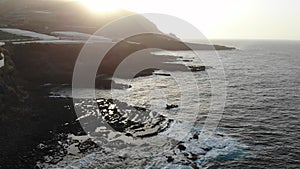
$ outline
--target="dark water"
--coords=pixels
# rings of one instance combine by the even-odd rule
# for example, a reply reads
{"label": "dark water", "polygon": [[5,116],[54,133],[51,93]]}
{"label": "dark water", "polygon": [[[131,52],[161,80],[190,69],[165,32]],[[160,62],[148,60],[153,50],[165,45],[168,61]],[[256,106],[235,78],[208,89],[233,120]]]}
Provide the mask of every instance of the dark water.
{"label": "dark water", "polygon": [[[122,168],[192,168],[192,163],[200,168],[300,168],[300,162],[300,113],[300,42],[292,41],[219,41],[215,43],[234,46],[239,50],[218,52],[224,67],[227,84],[227,93],[225,109],[215,135],[204,143],[200,143],[190,137],[201,130],[201,125],[194,126],[192,122],[195,118],[195,113],[200,107],[200,113],[197,118],[199,122],[206,117],[205,112],[208,110],[211,96],[211,88],[208,75],[204,72],[194,72],[199,88],[199,97],[194,95],[194,89],[186,88],[180,92],[178,88],[178,82],[171,77],[153,76],[139,78],[129,81],[119,80],[134,86],[129,90],[116,90],[112,92],[101,90],[97,91],[97,96],[106,98],[113,97],[133,105],[143,106],[160,113],[170,119],[174,120],[174,124],[167,130],[154,137],[143,140],[130,140],[136,146],[122,149],[108,149],[108,155],[101,152],[93,153],[79,160],[64,160],[59,166],[63,166],[89,168],[94,167],[103,168],[107,167]],[[197,159],[187,159],[182,153],[170,151],[170,143],[164,139],[165,137],[182,142],[187,148],[184,153],[198,154]],[[185,59],[191,59],[191,53],[184,51],[173,52],[167,51],[162,54],[181,56]],[[179,104],[181,108],[173,110],[165,110],[165,103]],[[182,92],[194,97],[183,105],[181,98]],[[201,54],[208,57],[215,54],[209,51],[205,51]],[[175,72],[177,78],[186,76],[184,72]],[[173,156],[174,162],[167,162],[165,156]],[[63,90],[59,94],[68,94],[69,90]],[[120,156],[124,157],[128,160],[122,161]],[[119,133],[110,132],[114,136]],[[187,80],[186,84],[193,83]],[[190,133],[186,134],[187,129]],[[192,63],[196,63],[195,59]]]}
{"label": "dark water", "polygon": [[240,51],[224,52],[220,52],[229,84],[227,89],[228,93],[225,111],[220,127],[225,128],[228,133],[233,137],[248,145],[254,156],[249,158],[240,159],[236,161],[227,162],[222,166],[243,167],[274,168],[300,168],[300,125],[299,127],[300,118],[300,42],[272,41],[263,41],[255,42],[245,41],[237,43],[240,47]]}

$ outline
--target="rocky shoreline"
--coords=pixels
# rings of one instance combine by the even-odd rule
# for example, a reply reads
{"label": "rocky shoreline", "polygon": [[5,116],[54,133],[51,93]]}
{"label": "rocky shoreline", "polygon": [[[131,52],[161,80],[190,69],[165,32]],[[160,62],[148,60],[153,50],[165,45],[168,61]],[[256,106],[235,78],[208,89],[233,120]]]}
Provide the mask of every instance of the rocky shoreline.
{"label": "rocky shoreline", "polygon": [[[0,168],[43,168],[47,164],[51,165],[56,164],[63,160],[67,156],[72,156],[76,158],[82,157],[89,153],[103,150],[94,141],[84,136],[91,135],[97,137],[98,132],[92,133],[87,133],[84,131],[97,131],[97,125],[93,125],[93,123],[101,124],[108,123],[111,128],[125,137],[134,138],[144,138],[154,136],[168,128],[173,121],[157,113],[142,107],[130,106],[120,101],[116,100],[99,99],[86,101],[80,99],[79,107],[86,109],[82,112],[90,111],[88,116],[84,116],[79,120],[80,114],[76,114],[72,98],[48,97],[49,92],[47,87],[44,86],[45,83],[62,84],[71,84],[73,68],[79,53],[83,44],[66,44],[62,45],[54,44],[31,44],[13,45],[11,44],[3,46],[0,51],[4,56],[5,64],[0,69],[0,97],[1,101],[0,110],[0,133],[1,137],[0,146],[0,150],[4,155],[0,157]],[[107,59],[103,63],[111,66],[103,71],[99,70],[98,74],[111,74],[122,60],[135,51],[156,46],[152,38],[144,45],[130,44],[124,41],[106,55]],[[105,78],[101,78],[95,81],[96,87],[108,89],[112,86],[123,89],[131,87],[117,84],[110,80]],[[205,67],[201,66],[187,67],[178,65],[170,66],[166,66],[169,70],[204,71]],[[156,56],[150,56],[151,59],[160,64],[166,61],[175,61],[177,58],[167,57],[163,58]],[[156,69],[141,72],[136,76],[147,76],[152,74]],[[177,105],[166,105],[167,109],[177,108]],[[92,113],[94,108],[99,108],[99,112]],[[171,162],[173,158],[168,156],[167,161]],[[110,62],[113,57],[116,62]],[[144,115],[136,118],[136,115]],[[98,106],[91,108],[91,105]],[[141,40],[137,38],[136,41]],[[88,124],[87,126],[81,124]]]}
{"label": "rocky shoreline", "polygon": [[[11,0],[1,2],[0,21],[0,27],[4,29],[11,29],[10,33],[1,31],[0,54],[0,61],[5,63],[0,68],[0,162],[0,168],[46,168],[57,165],[62,162],[69,162],[78,160],[94,153],[105,157],[99,166],[115,168],[112,162],[117,162],[121,168],[140,165],[134,161],[135,157],[131,157],[111,151],[97,142],[101,138],[116,137],[134,140],[151,138],[165,131],[175,122],[158,112],[154,112],[144,107],[131,106],[121,100],[110,100],[106,98],[88,99],[77,99],[74,106],[72,97],[49,97],[49,89],[63,84],[69,87],[72,83],[73,71],[79,54],[87,39],[75,39],[79,37],[70,37],[56,36],[57,31],[63,31],[79,33],[86,33],[87,37],[111,21],[134,13],[128,11],[120,10],[114,14],[108,15],[95,15],[82,7],[79,3],[51,1],[20,0]],[[144,17],[138,15],[122,26],[122,30],[112,30],[112,34],[106,35],[111,44],[119,40],[123,31],[129,30],[135,32],[153,32],[157,34],[145,34],[128,38],[116,44],[106,55],[97,72],[97,76],[95,80],[95,87],[99,89],[126,89],[132,86],[117,83],[111,78],[119,64],[130,55],[141,50],[155,48],[163,50],[191,50],[190,47],[195,50],[234,50],[234,48],[224,46],[188,43],[184,43],[174,36],[163,34],[154,24]],[[197,168],[196,160],[212,149],[204,147],[198,152],[190,152],[188,146],[181,142],[174,145],[168,154],[159,154],[161,159],[170,164],[176,164],[182,163],[193,168]],[[205,71],[206,67],[200,66],[185,67],[185,65],[173,64],[166,64],[166,62],[175,62],[177,58],[168,56],[162,57],[147,53],[139,53],[139,61],[149,62],[170,71]],[[136,77],[152,75],[156,68],[152,68],[139,72]],[[34,33],[51,39],[19,34],[23,32]],[[176,110],[178,105],[165,105],[168,111]],[[190,140],[196,142],[197,134],[189,137]],[[139,163],[146,163],[144,157],[136,157],[141,159]],[[155,73],[160,76],[169,76],[169,74]],[[106,130],[110,126],[111,134]],[[187,63],[192,60],[182,60]],[[140,64],[136,62],[131,65]],[[108,126],[105,130],[103,126]],[[121,146],[120,142],[115,142]]]}
{"label": "rocky shoreline", "polygon": [[[56,127],[56,131],[51,130],[49,134],[51,135],[50,139],[42,141],[25,156],[24,159],[29,161],[31,160],[36,162],[36,167],[40,167],[42,168],[48,165],[56,164],[61,161],[67,156],[67,158],[76,159],[81,158],[90,153],[104,150],[97,143],[92,140],[97,139],[103,139],[103,133],[107,133],[107,131],[101,132],[97,131],[97,127],[102,129],[105,125],[104,122],[108,123],[117,133],[126,137],[139,138],[151,137],[168,128],[172,120],[168,120],[163,116],[158,114],[150,117],[149,114],[137,119],[132,117],[138,114],[146,114],[151,112],[143,107],[134,107],[130,106],[125,103],[115,100],[98,99],[96,100],[101,114],[90,114],[87,116],[76,118],[76,115],[69,119],[71,121],[65,121]],[[72,104],[72,98],[58,98],[60,103],[64,102],[65,108],[68,109],[70,114],[76,114]],[[81,98],[80,102],[88,103],[88,100],[82,100]],[[88,135],[85,130],[90,130]],[[54,102],[58,102],[56,98]],[[89,125],[87,127],[83,124]]]}
{"label": "rocky shoreline", "polygon": [[[80,141],[69,137],[70,133],[76,137],[87,136],[81,125],[77,115],[75,111],[72,98],[54,98],[48,97],[47,90],[43,87],[25,80],[20,75],[16,69],[7,50],[1,48],[1,52],[5,54],[5,66],[0,69],[0,82],[1,91],[0,95],[1,101],[1,131],[1,152],[6,155],[1,157],[1,162],[0,167],[9,168],[31,168],[38,167],[40,163],[55,164],[62,160],[65,155],[69,154],[67,148],[71,146],[78,147],[77,155],[82,156],[89,152],[94,151],[98,148],[98,145],[88,138]],[[148,137],[156,134],[166,128],[171,121],[167,120],[162,116],[156,113],[151,112],[152,118],[149,116],[150,111],[141,107],[133,107],[116,100],[97,99],[96,102],[101,113],[96,116],[86,116],[80,120],[91,122],[95,119],[100,118],[109,124],[115,130],[129,137]],[[142,117],[144,121],[133,119],[134,116],[142,112],[149,115]]]}

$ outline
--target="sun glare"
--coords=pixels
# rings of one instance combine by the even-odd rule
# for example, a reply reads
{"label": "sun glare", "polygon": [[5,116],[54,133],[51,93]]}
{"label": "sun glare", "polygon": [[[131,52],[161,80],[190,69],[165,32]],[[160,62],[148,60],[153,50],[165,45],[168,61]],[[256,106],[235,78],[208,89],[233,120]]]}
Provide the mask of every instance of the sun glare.
{"label": "sun glare", "polygon": [[116,3],[114,0],[78,0],[92,10],[98,12],[110,12],[115,11],[123,7],[121,5],[120,3]]}
{"label": "sun glare", "polygon": [[[206,35],[216,34],[216,32],[221,32],[224,28],[232,29],[231,25],[237,21],[241,20],[242,17],[247,15],[250,8],[255,8],[251,6],[250,1],[245,1],[229,0],[225,1],[217,0],[187,0],[183,1],[165,0],[99,0],[77,0],[86,6],[93,11],[100,12],[100,13],[105,12],[114,12],[119,9],[123,9],[138,13],[158,13],[171,15],[182,19],[194,25]],[[159,27],[161,25],[156,25]]]}

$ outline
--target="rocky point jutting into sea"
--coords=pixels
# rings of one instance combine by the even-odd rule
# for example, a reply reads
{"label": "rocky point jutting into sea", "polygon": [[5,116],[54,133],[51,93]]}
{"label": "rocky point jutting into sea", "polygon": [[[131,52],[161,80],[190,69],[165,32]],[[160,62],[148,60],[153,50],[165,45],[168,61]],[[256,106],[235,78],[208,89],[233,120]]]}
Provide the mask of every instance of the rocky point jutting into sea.
{"label": "rocky point jutting into sea", "polygon": [[202,1],[192,1],[107,0],[0,0],[0,169],[60,168],[75,169],[202,169],[231,168],[285,168],[298,169],[300,165],[300,62],[299,11],[300,1]]}
{"label": "rocky point jutting into sea", "polygon": [[[124,154],[119,157],[115,151],[110,150],[111,144],[125,150],[140,140],[150,138],[166,131],[175,121],[159,112],[151,110],[147,107],[131,105],[121,100],[105,98],[87,99],[77,98],[74,105],[73,98],[50,95],[51,90],[58,86],[65,86],[70,87],[72,83],[73,70],[79,54],[87,39],[102,26],[114,19],[132,14],[128,11],[119,11],[109,17],[99,15],[93,16],[76,3],[64,4],[59,5],[50,1],[36,3],[32,0],[25,0],[14,5],[5,1],[1,2],[1,6],[5,7],[0,12],[0,46],[0,59],[4,64],[0,69],[0,129],[1,141],[0,150],[3,155],[0,156],[0,168],[44,168],[57,165],[64,168],[73,161],[95,153],[96,156],[102,155],[113,157],[105,164],[109,167],[116,166],[109,163],[115,160],[119,163],[125,162],[131,165],[135,165]],[[158,34],[146,34],[134,36],[123,40],[119,43],[115,42],[118,35],[110,35],[114,38],[104,37],[100,38],[101,43],[111,43],[116,45],[107,54],[101,63],[95,81],[96,89],[108,89],[112,88],[124,90],[131,87],[130,85],[117,83],[110,78],[118,66],[126,57],[141,49],[156,48],[167,50],[191,50],[188,46],[198,50],[233,50],[234,48],[216,45],[184,43],[176,37],[164,34],[152,23],[142,16],[135,16],[123,29],[154,32]],[[178,163],[183,160],[185,165],[197,168],[196,160],[203,156],[213,148],[209,146],[205,146],[195,152],[189,150],[190,143],[196,143],[200,129],[196,129],[188,139],[183,142],[170,141],[171,151],[164,152],[159,154],[158,149],[153,150],[165,159],[165,163]],[[168,56],[163,57],[155,55],[149,51],[139,53],[141,61],[150,62],[163,68],[167,71],[205,71],[205,66],[199,65],[188,67],[182,64],[171,63],[177,61],[178,57]],[[94,140],[100,140],[111,136],[103,126],[111,127],[117,134],[113,136],[133,141],[131,143],[105,142],[105,140],[100,144]],[[140,72],[134,77],[148,76],[153,74],[157,69],[152,68]],[[172,111],[177,109],[178,105],[168,104],[165,109]],[[82,114],[77,114],[76,109],[82,109]],[[21,8],[23,3],[28,4],[27,8]],[[87,133],[87,129],[95,132]],[[70,21],[66,25],[65,20]],[[142,159],[150,157],[138,157]],[[121,164],[120,168],[125,168]]]}
{"label": "rocky point jutting into sea", "polygon": [[[83,44],[44,44],[36,43],[14,44],[11,43],[1,47],[1,51],[4,55],[5,61],[5,66],[1,68],[1,102],[5,104],[1,107],[1,124],[2,142],[1,151],[6,154],[1,165],[22,168],[27,167],[31,168],[37,164],[42,165],[44,163],[55,164],[62,160],[64,156],[69,154],[67,147],[76,145],[78,149],[77,155],[82,157],[88,152],[99,150],[99,146],[95,143],[86,137],[80,140],[69,137],[70,134],[77,136],[87,136],[79,122],[78,117],[74,109],[72,98],[64,98],[48,97],[49,87],[42,84],[71,84],[72,74],[73,68],[81,48]],[[100,122],[93,120],[101,118],[115,130],[122,133],[127,137],[149,137],[165,130],[172,123],[172,119],[168,119],[156,112],[152,112],[143,107],[131,106],[118,100],[99,99],[95,101],[102,112],[98,114],[91,114],[82,119],[90,124],[95,122],[98,126]],[[156,47],[155,39],[165,45],[165,49],[176,50],[175,46],[182,50],[187,50],[180,42],[171,42],[171,47],[161,40],[165,39],[171,41],[167,36],[154,36],[146,35],[142,40],[136,37],[139,43],[129,43],[125,41],[119,44],[107,54],[106,58],[103,62],[103,67],[97,73],[111,75],[118,64],[128,55],[143,48]],[[109,88],[112,86],[123,88],[121,84],[114,84],[112,80],[96,79],[96,87],[101,88]],[[162,63],[165,61],[176,61],[175,57],[160,57],[147,53],[146,55],[151,58],[153,62]],[[154,70],[147,70],[137,75],[142,76],[151,75]],[[144,117],[137,121],[130,120],[137,114],[144,114]],[[180,65],[174,65],[166,68],[174,71],[180,69]],[[206,49],[211,49],[212,46],[204,45],[199,45],[199,48]],[[189,70],[183,64],[181,70]],[[220,49],[233,49],[219,46]],[[91,107],[85,110],[91,111]],[[151,116],[147,115],[149,112]]]}

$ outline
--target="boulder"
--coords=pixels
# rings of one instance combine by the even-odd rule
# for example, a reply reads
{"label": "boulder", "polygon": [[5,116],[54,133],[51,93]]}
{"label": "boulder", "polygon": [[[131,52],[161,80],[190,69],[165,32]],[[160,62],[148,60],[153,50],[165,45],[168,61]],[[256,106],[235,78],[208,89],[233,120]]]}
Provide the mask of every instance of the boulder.
{"label": "boulder", "polygon": [[194,72],[201,71],[205,71],[206,69],[206,67],[204,66],[188,66],[190,70],[190,71]]}
{"label": "boulder", "polygon": [[175,108],[178,108],[178,105],[170,104],[171,105],[167,104],[166,107],[167,110]]}

